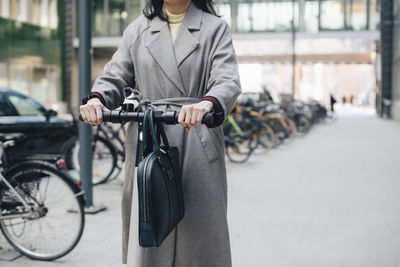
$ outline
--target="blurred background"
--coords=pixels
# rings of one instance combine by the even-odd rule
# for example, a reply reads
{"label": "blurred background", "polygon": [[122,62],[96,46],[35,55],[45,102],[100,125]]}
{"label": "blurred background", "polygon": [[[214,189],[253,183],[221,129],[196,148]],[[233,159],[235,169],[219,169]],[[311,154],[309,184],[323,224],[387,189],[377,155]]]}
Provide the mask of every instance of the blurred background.
{"label": "blurred background", "polygon": [[[236,1],[222,1],[218,0],[214,2],[220,15],[230,26],[233,33],[233,41],[239,59],[241,79],[244,92],[259,92],[264,86],[276,97],[281,93],[289,93],[302,100],[315,99],[328,105],[330,93],[339,99],[353,97],[356,103],[376,107],[380,113],[383,99],[393,100],[392,111],[393,117],[399,118],[399,79],[391,76],[392,70],[398,70],[398,49],[389,49],[398,46],[399,23],[391,23],[398,20],[397,1],[386,8],[385,1],[373,0],[354,0]],[[18,91],[28,94],[52,107],[61,113],[76,112],[78,103],[77,32],[76,1],[46,0],[2,0],[0,7],[1,37],[0,62],[0,84],[11,87]],[[127,25],[141,14],[145,1],[115,0],[94,0],[92,24],[93,34],[92,45],[93,79],[100,75],[105,64],[116,49],[121,39],[122,32]]]}
{"label": "blurred background", "polygon": [[[271,266],[400,267],[400,163],[400,0],[214,0],[218,13],[231,27],[233,42],[237,55],[243,92],[233,112],[224,123],[225,145],[229,190],[228,220],[230,229],[233,266],[256,267]],[[90,84],[100,75],[121,41],[123,32],[127,25],[141,15],[146,0],[0,0],[0,231],[0,266],[114,267],[121,266],[121,193],[124,180],[125,146],[125,128],[120,125],[103,124],[97,127],[85,126],[77,120],[81,96],[87,94],[84,84]],[[88,50],[91,73],[79,66],[85,54],[77,54],[85,42],[78,40],[78,17],[82,2],[90,3],[83,25],[90,25],[91,46]],[[87,83],[79,80],[89,72]]]}

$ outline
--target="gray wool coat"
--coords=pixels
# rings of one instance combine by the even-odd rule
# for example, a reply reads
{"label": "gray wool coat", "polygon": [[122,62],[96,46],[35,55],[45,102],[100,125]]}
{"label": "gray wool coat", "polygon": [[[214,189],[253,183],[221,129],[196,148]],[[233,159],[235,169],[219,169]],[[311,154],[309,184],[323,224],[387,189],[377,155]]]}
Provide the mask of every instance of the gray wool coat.
{"label": "gray wool coat", "polygon": [[[224,110],[225,116],[231,111],[237,98],[241,91],[236,56],[232,43],[229,27],[222,19],[202,11],[192,3],[185,16],[174,43],[171,40],[168,24],[157,17],[150,20],[142,16],[130,24],[124,32],[121,45],[104,68],[104,72],[95,82],[91,91],[101,93],[108,109],[114,109],[120,106],[123,100],[122,89],[127,86],[137,88],[145,99],[153,101],[159,109],[179,109],[179,106],[198,102],[203,96],[212,96],[218,99]],[[182,166],[182,174],[185,202],[185,217],[159,248],[140,248],[138,244],[137,214],[138,210],[134,163],[136,154],[137,134],[137,123],[131,123],[127,125],[125,179],[122,196],[123,250],[123,263],[127,263],[131,266],[168,267],[231,267],[230,243],[227,221],[227,185],[224,155],[224,139],[222,127],[208,128],[203,125],[187,132],[179,125],[165,126],[169,142],[179,148]],[[127,260],[129,254],[141,259]]]}

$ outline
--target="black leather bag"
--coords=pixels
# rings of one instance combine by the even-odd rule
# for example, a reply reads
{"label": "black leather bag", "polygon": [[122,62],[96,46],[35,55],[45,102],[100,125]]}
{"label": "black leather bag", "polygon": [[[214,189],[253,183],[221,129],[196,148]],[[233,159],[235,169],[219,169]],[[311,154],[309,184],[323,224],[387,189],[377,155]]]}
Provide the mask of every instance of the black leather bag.
{"label": "black leather bag", "polygon": [[[143,155],[142,160],[138,166],[138,173],[137,177],[138,181],[139,213],[139,244],[143,247],[159,247],[163,241],[177,225],[184,215],[184,203],[183,190],[181,180],[181,173],[178,148],[174,147],[170,147],[165,132],[161,123],[154,123],[154,110],[147,110],[145,113],[142,130],[143,138]],[[160,135],[164,145],[160,147]]]}

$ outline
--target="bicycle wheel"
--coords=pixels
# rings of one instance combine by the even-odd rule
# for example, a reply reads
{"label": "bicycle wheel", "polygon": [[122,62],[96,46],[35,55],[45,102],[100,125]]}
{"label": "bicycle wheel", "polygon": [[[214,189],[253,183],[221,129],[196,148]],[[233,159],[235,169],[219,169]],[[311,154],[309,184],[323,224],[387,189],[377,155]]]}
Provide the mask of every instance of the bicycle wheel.
{"label": "bicycle wheel", "polygon": [[276,136],[273,130],[268,124],[264,123],[263,122],[260,126],[259,131],[259,141],[260,145],[256,150],[256,152],[261,152],[259,153],[265,152],[275,147],[277,144]]}
{"label": "bicycle wheel", "polygon": [[247,151],[243,151],[240,146],[231,140],[227,141],[225,141],[225,151],[228,158],[231,162],[236,163],[242,163],[247,161],[250,156],[252,152],[252,150],[251,149],[247,149]]}
{"label": "bicycle wheel", "polygon": [[304,134],[308,132],[310,130],[311,126],[311,121],[305,116],[306,115],[300,114],[296,121],[298,123],[296,124],[297,130],[300,134]]}
{"label": "bicycle wheel", "polygon": [[[80,239],[84,228],[85,219],[84,214],[84,204],[83,193],[72,181],[66,174],[58,170],[50,164],[45,162],[29,162],[12,169],[4,175],[13,187],[28,204],[30,208],[26,208],[17,197],[14,192],[7,187],[3,187],[0,193],[0,207],[2,219],[0,221],[0,229],[9,243],[18,251],[30,258],[38,260],[53,260],[61,257],[67,254],[76,246]],[[15,217],[7,218],[8,215]]]}
{"label": "bicycle wheel", "polygon": [[241,163],[246,162],[254,150],[258,145],[258,136],[256,132],[254,135],[229,135],[225,137],[225,151],[228,158],[231,162],[237,163]]}
{"label": "bicycle wheel", "polygon": [[294,138],[297,134],[297,130],[295,122],[291,119],[287,117],[285,118],[285,122],[288,126],[287,130],[286,128],[287,133],[287,137],[290,139]]}
{"label": "bicycle wheel", "polygon": [[[110,178],[114,171],[117,166],[117,162],[118,158],[117,153],[113,145],[109,140],[104,138],[100,136],[95,136],[93,142],[92,147],[93,151],[92,164],[92,184],[96,185],[104,183]],[[79,156],[79,143],[77,143],[73,149],[73,164],[76,171],[80,171]]]}
{"label": "bicycle wheel", "polygon": [[274,148],[275,147],[276,147],[283,142],[286,137],[286,133],[285,129],[282,125],[281,122],[276,119],[270,119],[266,121],[266,122],[271,128],[275,136],[275,140],[276,140]]}
{"label": "bicycle wheel", "polygon": [[93,176],[92,183],[95,185],[99,184],[104,183],[110,178],[115,169],[117,165],[117,153],[112,143],[108,140],[102,137],[96,136],[94,141],[93,148],[93,152],[92,165],[93,167],[92,172]]}

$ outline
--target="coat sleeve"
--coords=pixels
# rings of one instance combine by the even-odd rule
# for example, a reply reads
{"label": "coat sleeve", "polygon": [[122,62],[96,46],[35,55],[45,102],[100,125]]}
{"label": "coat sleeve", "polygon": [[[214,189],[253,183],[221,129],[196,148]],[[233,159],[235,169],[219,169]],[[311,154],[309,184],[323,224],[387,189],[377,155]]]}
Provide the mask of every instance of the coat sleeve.
{"label": "coat sleeve", "polygon": [[99,93],[105,101],[105,106],[109,109],[117,109],[123,102],[124,95],[122,90],[126,87],[130,87],[134,88],[135,83],[134,70],[132,59],[127,40],[127,33],[129,29],[128,27],[123,34],[122,41],[116,52],[113,55],[110,61],[106,64],[102,75],[97,78],[91,90],[91,92]]}
{"label": "coat sleeve", "polygon": [[215,45],[211,59],[211,67],[210,74],[207,86],[208,91],[206,95],[216,98],[220,103],[224,112],[224,119],[226,119],[227,115],[231,112],[241,91],[240,78],[239,78],[237,58],[233,47],[231,35],[229,27],[225,22],[218,30],[215,41]]}

